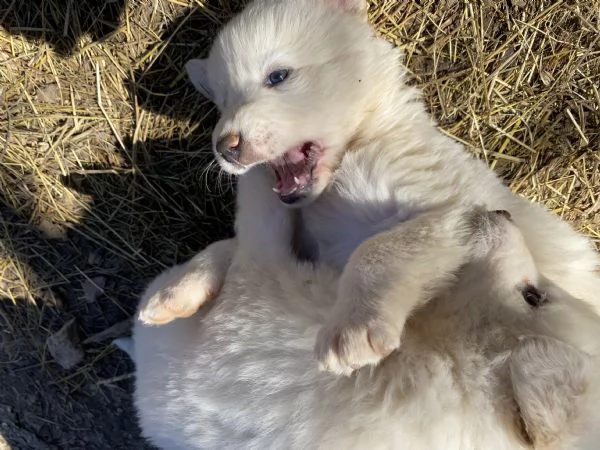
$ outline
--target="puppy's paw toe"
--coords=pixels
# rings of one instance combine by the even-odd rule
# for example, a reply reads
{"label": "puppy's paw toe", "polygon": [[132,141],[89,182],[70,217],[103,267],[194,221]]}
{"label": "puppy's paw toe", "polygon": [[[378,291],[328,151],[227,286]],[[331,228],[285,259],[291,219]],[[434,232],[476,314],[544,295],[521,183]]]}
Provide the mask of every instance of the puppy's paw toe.
{"label": "puppy's paw toe", "polygon": [[319,332],[315,349],[320,369],[341,375],[349,375],[354,371],[366,365],[375,365],[400,346],[400,333],[397,326],[382,320],[372,320],[367,323],[342,326],[336,325],[327,325]]}
{"label": "puppy's paw toe", "polygon": [[189,317],[195,313],[205,303],[216,297],[218,290],[211,285],[213,284],[202,278],[194,279],[180,279],[169,285],[161,288],[152,295],[143,301],[138,313],[138,319],[143,323],[147,325],[161,325],[166,324],[176,319]]}

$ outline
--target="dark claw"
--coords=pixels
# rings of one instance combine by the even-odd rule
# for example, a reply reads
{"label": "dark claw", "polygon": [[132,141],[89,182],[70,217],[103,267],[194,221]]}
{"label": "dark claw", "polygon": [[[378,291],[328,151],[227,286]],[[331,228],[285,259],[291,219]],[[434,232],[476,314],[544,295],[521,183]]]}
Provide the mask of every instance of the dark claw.
{"label": "dark claw", "polygon": [[541,291],[534,286],[530,284],[528,284],[521,290],[523,297],[528,304],[533,307],[537,308],[548,302],[547,296],[545,292]]}
{"label": "dark claw", "polygon": [[510,213],[506,210],[494,210],[493,212],[496,214],[504,216],[506,219],[511,220],[512,220],[512,217]]}

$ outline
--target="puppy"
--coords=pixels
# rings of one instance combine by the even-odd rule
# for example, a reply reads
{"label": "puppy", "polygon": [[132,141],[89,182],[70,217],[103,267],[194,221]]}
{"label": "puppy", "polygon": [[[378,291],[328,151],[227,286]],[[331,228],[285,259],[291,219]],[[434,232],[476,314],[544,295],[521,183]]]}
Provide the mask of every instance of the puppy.
{"label": "puppy", "polygon": [[[317,355],[323,366],[340,374],[379,361],[399,345],[405,322],[422,301],[410,291],[419,289],[419,281],[402,269],[407,262],[396,257],[402,247],[402,223],[424,214],[478,204],[487,208],[510,210],[541,273],[575,297],[583,298],[595,308],[600,307],[600,280],[595,273],[599,258],[588,241],[546,210],[512,194],[485,164],[472,158],[461,145],[441,133],[426,111],[417,90],[407,84],[399,53],[390,44],[375,36],[366,19],[366,3],[362,0],[256,0],[222,29],[206,59],[189,61],[187,69],[193,85],[216,103],[222,115],[213,133],[213,149],[223,169],[242,178],[257,169],[268,181],[264,190],[240,191],[239,211],[238,238],[201,253],[183,268],[175,269],[171,281],[144,302],[139,317],[146,324],[159,324],[190,315],[220,290],[227,268],[240,241],[247,242],[243,251],[258,257],[273,245],[269,215],[253,221],[252,213],[260,203],[277,197],[290,216],[295,216],[297,247],[313,260],[343,271],[337,303],[316,342]],[[437,250],[424,241],[415,257],[427,261]],[[405,296],[389,297],[394,284],[406,284]],[[187,276],[176,276],[178,269]]]}
{"label": "puppy", "polygon": [[[274,245],[258,256],[248,251],[242,235],[234,245],[245,250],[235,252],[218,298],[197,314],[155,328],[136,322],[134,329],[135,359],[137,370],[135,401],[143,434],[153,443],[163,449],[365,448],[382,449],[594,449],[598,442],[598,364],[596,356],[600,342],[600,319],[585,305],[540,275],[521,233],[504,212],[487,212],[472,208],[422,214],[399,225],[394,249],[406,275],[385,292],[391,300],[409,293],[421,301],[406,320],[399,348],[376,366],[357,370],[349,377],[339,377],[319,370],[312,354],[315,337],[336,308],[346,272],[297,261],[285,245],[294,224],[274,200],[262,202],[254,217],[270,214],[267,225]],[[149,298],[173,283],[168,273],[151,283],[144,297]],[[258,188],[267,179],[254,172],[243,178],[241,188]],[[347,346],[361,348],[362,343],[349,342],[337,335],[334,345],[338,355],[345,355]],[[344,372],[351,361],[333,356],[329,347],[322,364],[340,364]],[[406,285],[412,276],[420,281]],[[381,344],[371,338],[373,349]]]}

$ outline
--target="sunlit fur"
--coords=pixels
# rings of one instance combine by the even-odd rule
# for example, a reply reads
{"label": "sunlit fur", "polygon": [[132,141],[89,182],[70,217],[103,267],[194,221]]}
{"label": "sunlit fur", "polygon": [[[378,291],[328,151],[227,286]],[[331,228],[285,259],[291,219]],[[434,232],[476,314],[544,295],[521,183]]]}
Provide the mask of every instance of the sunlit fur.
{"label": "sunlit fur", "polygon": [[[341,268],[355,248],[367,238],[421,212],[452,205],[479,203],[493,209],[509,209],[521,229],[542,272],[600,307],[598,278],[592,273],[598,266],[598,257],[589,242],[556,217],[537,205],[513,195],[490,169],[467,153],[461,145],[437,130],[436,125],[426,111],[417,89],[407,85],[400,53],[387,42],[376,37],[362,14],[362,0],[301,0],[295,1],[257,0],[223,28],[206,60],[197,60],[189,66],[190,76],[196,86],[211,94],[222,115],[214,133],[215,139],[227,130],[241,131],[247,140],[256,142],[257,151],[266,159],[278,157],[289,148],[303,141],[319,140],[325,148],[324,172],[314,190],[315,201],[303,208],[304,223],[319,244],[321,258]],[[271,67],[289,67],[293,74],[277,89],[265,88],[264,81]],[[252,201],[259,201],[274,193],[254,191]],[[260,235],[264,227],[260,224],[248,234]],[[236,170],[223,162],[225,169]],[[238,229],[247,228],[240,222]]]}
{"label": "sunlit fur", "polygon": [[[499,401],[488,376],[494,359],[468,346],[479,339],[493,341],[497,327],[501,342],[513,342],[522,331],[521,322],[486,314],[488,298],[472,316],[465,307],[437,318],[435,303],[412,301],[395,324],[402,335],[399,352],[385,361],[379,370],[364,369],[348,379],[319,373],[312,351],[319,327],[343,329],[357,325],[347,322],[342,296],[329,314],[339,292],[349,292],[348,286],[337,286],[341,269],[385,269],[389,280],[404,276],[403,268],[378,259],[383,231],[394,244],[402,241],[403,227],[413,219],[474,204],[510,211],[542,280],[558,292],[556,304],[544,309],[561,340],[593,354],[597,351],[596,315],[573,297],[582,298],[597,310],[600,306],[600,283],[594,272],[599,262],[588,241],[546,210],[512,194],[484,164],[475,160],[457,143],[438,131],[426,111],[416,89],[408,86],[397,50],[372,34],[359,0],[258,0],[224,28],[207,60],[191,62],[188,69],[195,85],[213,99],[223,114],[214,139],[229,131],[240,131],[251,141],[256,162],[275,158],[299,142],[318,140],[326,151],[312,195],[301,209],[304,243],[321,263],[316,270],[289,262],[287,228],[295,211],[284,209],[270,189],[272,180],[261,168],[239,170],[222,163],[226,170],[245,173],[240,177],[236,241],[231,241],[233,260],[217,305],[206,318],[201,314],[154,329],[136,325],[137,401],[144,433],[166,448],[271,448],[366,445],[375,447],[432,448],[482,448],[498,439],[498,448],[516,448],[494,412],[485,413],[486,403]],[[185,278],[194,292],[209,292],[205,279],[220,287],[222,280],[205,276],[213,256],[201,253]],[[395,284],[385,284],[383,292],[375,282],[373,298],[354,298],[350,306],[375,304],[374,312],[387,312],[385,299],[394,298]],[[288,66],[293,75],[276,89],[266,89],[263,82],[270,68]],[[142,302],[142,311],[165,292],[174,288],[162,277],[151,286]],[[497,277],[489,274],[459,288],[495,292]],[[431,344],[422,336],[410,340],[411,321],[421,317]],[[573,352],[549,346],[556,368]],[[565,363],[565,378],[577,377],[578,363]],[[366,265],[346,264],[357,247]],[[199,307],[207,297],[183,295]],[[483,402],[465,406],[466,392]],[[325,337],[322,364],[332,348]],[[338,358],[339,373],[350,367]],[[456,295],[470,305],[472,295]],[[229,261],[221,258],[218,267],[227,269]],[[508,344],[499,345],[497,356],[509,348]],[[431,267],[439,260],[430,252]],[[524,372],[515,369],[513,377],[522,377]],[[545,342],[530,348],[547,349]]]}
{"label": "sunlit fur", "polygon": [[[452,252],[440,252],[433,264],[447,265],[447,272],[435,273],[418,261],[405,265],[406,272],[422,279],[425,272],[433,274],[425,294],[430,300],[407,321],[400,349],[374,368],[365,367],[347,378],[319,371],[313,352],[314,341],[320,327],[326,323],[339,286],[339,271],[296,262],[283,245],[291,226],[275,200],[261,203],[255,215],[268,214],[274,219],[267,227],[273,243],[262,255],[241,241],[218,300],[196,315],[158,327],[148,327],[137,321],[134,330],[137,377],[135,398],[143,434],[162,449],[364,448],[383,449],[528,449],[532,441],[537,449],[594,449],[598,441],[598,361],[600,321],[584,302],[575,299],[539,275],[518,229],[500,215],[476,213],[484,220],[474,220],[461,211],[424,216],[401,226],[405,234],[399,258],[412,254],[422,243],[420,235]],[[548,294],[548,303],[536,309],[527,304],[518,290],[525,279]],[[149,285],[145,298],[169,286],[168,273]],[[242,187],[256,186],[262,180],[245,176]],[[207,260],[216,258],[205,254],[223,251],[211,245],[204,253]]]}

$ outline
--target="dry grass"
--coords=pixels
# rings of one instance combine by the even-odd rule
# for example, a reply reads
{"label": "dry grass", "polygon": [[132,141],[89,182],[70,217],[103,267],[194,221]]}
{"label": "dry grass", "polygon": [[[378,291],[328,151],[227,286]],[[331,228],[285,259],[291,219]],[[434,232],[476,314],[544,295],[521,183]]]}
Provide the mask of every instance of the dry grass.
{"label": "dry grass", "polygon": [[[14,0],[0,11],[0,222],[0,296],[18,303],[22,299],[54,306],[59,316],[76,315],[86,335],[97,332],[132,313],[142,281],[230,231],[231,197],[228,180],[219,180],[210,166],[209,137],[215,114],[211,105],[193,91],[181,70],[187,58],[205,54],[217,27],[241,6],[235,1],[181,0],[44,1]],[[381,34],[405,50],[407,64],[425,91],[428,104],[444,129],[504,175],[514,190],[546,205],[600,243],[600,0],[424,1],[374,0],[369,15]],[[37,315],[10,308],[2,310],[7,323],[48,332],[52,327]],[[96,298],[85,297],[90,282],[103,284],[103,293]],[[92,359],[96,365],[107,355],[102,348]]]}
{"label": "dry grass", "polygon": [[501,173],[515,191],[544,204],[600,244],[600,0],[582,1],[472,1],[444,0],[437,2],[384,2],[373,10],[372,18],[382,33],[406,51],[408,64],[419,83],[424,87],[430,107],[446,132],[465,143],[468,148]]}

